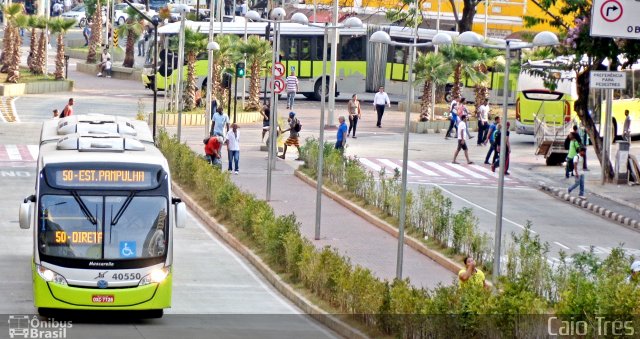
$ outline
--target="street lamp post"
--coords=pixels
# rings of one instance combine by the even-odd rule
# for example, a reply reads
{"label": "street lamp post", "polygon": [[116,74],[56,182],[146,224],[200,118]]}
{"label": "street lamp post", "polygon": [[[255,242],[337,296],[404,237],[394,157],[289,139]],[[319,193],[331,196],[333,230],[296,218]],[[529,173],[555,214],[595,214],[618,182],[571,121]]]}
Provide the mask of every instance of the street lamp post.
{"label": "street lamp post", "polygon": [[[404,132],[403,155],[403,159],[401,181],[402,190],[401,191],[400,211],[398,233],[398,245],[397,254],[396,279],[402,279],[403,254],[404,240],[404,231],[406,215],[407,176],[408,168],[408,156],[409,128],[411,108],[411,104],[413,99],[411,90],[407,93],[407,103],[405,111]],[[373,43],[384,43],[390,45],[409,47],[409,73],[408,86],[411,89],[413,84],[414,49],[418,47],[429,47],[434,45],[447,44],[451,44],[451,39],[450,35],[443,33],[439,33],[434,36],[432,42],[422,43],[404,43],[392,41],[388,33],[381,31],[377,31],[371,35],[369,41]]]}
{"label": "street lamp post", "polygon": [[553,33],[546,31],[538,33],[534,38],[532,43],[528,43],[517,40],[497,40],[498,44],[490,44],[485,42],[483,36],[472,31],[468,31],[459,35],[456,41],[457,44],[475,47],[479,47],[503,50],[505,51],[505,69],[502,124],[501,131],[499,166],[499,173],[498,192],[496,212],[496,220],[494,250],[493,276],[496,281],[500,274],[502,226],[503,213],[505,164],[506,160],[506,141],[508,117],[509,74],[511,51],[534,47],[549,46],[553,46],[559,43],[557,36]]}
{"label": "street lamp post", "polygon": [[210,1],[209,29],[207,50],[208,52],[207,89],[205,112],[205,129],[204,133],[205,137],[208,137],[210,133],[209,129],[211,116],[212,88],[213,77],[212,73],[213,65],[213,52],[220,49],[219,44],[213,41],[214,34],[214,12],[215,0]]}
{"label": "street lamp post", "polygon": [[273,85],[275,81],[275,65],[279,60],[278,56],[280,48],[280,23],[285,22],[305,23],[309,21],[304,14],[300,13],[293,14],[290,20],[283,20],[286,16],[286,12],[282,7],[278,7],[271,10],[269,15],[270,19],[263,19],[257,11],[251,10],[246,13],[245,18],[254,21],[259,21],[273,23],[275,35],[273,42],[272,69],[271,71],[272,77],[271,101],[269,123],[270,123],[268,164],[267,169],[267,177],[266,200],[271,201],[272,172],[275,168],[275,161],[277,149],[277,136],[276,131],[277,125],[277,96]]}
{"label": "street lamp post", "polygon": [[179,35],[178,63],[178,80],[176,98],[176,102],[178,110],[178,116],[177,137],[180,142],[181,140],[181,134],[183,106],[183,101],[181,97],[182,93],[184,69],[184,47],[185,31],[186,13],[188,13],[188,6],[181,4],[176,5],[177,10],[181,15],[181,21]]}
{"label": "street lamp post", "polygon": [[321,222],[321,204],[323,180],[324,142],[324,125],[326,101],[326,82],[327,64],[328,34],[329,30],[333,30],[344,27],[349,28],[359,28],[363,27],[362,21],[356,17],[349,17],[343,24],[331,25],[327,23],[320,25],[306,23],[307,25],[315,27],[320,27],[324,29],[323,57],[323,69],[321,81],[321,107],[319,129],[319,139],[318,143],[319,147],[318,156],[316,199],[315,240],[320,240]]}

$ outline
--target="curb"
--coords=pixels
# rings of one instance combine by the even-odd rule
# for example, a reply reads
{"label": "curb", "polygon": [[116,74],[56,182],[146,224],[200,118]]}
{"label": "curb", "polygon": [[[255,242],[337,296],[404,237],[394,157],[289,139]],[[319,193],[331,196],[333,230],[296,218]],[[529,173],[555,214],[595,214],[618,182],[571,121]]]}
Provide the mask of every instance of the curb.
{"label": "curb", "polygon": [[[544,183],[540,183],[539,186],[541,190],[564,201],[566,201],[576,206],[586,209],[595,214],[609,219],[615,222],[617,222],[635,231],[640,231],[640,221],[627,217],[600,206],[574,196],[570,196],[566,191],[566,189],[560,189],[549,186]],[[595,195],[602,197],[596,193]]]}
{"label": "curb", "polygon": [[[353,212],[378,228],[397,238],[398,236],[398,229],[386,222],[373,215],[364,209],[324,186],[323,187],[323,193],[327,196]],[[438,264],[456,275],[464,267],[443,255],[435,251],[430,249],[424,245],[418,240],[406,234],[405,233],[404,243],[415,250],[436,262]],[[315,180],[311,179],[299,170],[295,170],[295,176],[311,186],[315,188],[317,184]],[[491,284],[488,280],[486,284]]]}
{"label": "curb", "polygon": [[346,338],[368,338],[365,334],[333,316],[311,302],[297,292],[290,286],[259,257],[230,233],[225,226],[221,225],[212,217],[188,195],[182,189],[178,184],[172,181],[172,189],[174,194],[180,197],[194,214],[198,216],[208,228],[215,232],[224,241],[249,261],[262,275],[273,286],[282,294],[305,313],[317,321],[338,334]]}

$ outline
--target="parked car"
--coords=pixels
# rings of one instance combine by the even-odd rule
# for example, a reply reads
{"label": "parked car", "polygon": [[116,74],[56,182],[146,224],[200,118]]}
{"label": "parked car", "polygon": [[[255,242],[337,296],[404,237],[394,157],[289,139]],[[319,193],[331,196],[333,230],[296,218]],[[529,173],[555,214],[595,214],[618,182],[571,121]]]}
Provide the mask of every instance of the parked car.
{"label": "parked car", "polygon": [[[115,4],[114,13],[115,21],[117,25],[123,25],[126,21],[128,19],[128,15],[126,9],[130,6],[125,3]],[[133,4],[136,8],[150,17],[157,15],[156,11],[151,9],[148,11],[146,11],[146,7],[144,4],[134,3]]]}
{"label": "parked car", "polygon": [[[79,27],[84,27],[88,22],[86,14],[86,9],[85,5],[78,5],[69,11],[62,13],[61,17],[65,19],[71,19],[75,20]],[[106,9],[104,6],[102,9],[102,17],[103,23],[106,23]]]}

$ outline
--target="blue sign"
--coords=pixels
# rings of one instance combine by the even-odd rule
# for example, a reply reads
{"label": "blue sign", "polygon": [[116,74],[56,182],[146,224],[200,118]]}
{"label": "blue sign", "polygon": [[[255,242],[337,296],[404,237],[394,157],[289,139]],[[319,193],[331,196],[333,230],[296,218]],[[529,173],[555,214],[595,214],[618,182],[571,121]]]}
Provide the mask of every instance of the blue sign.
{"label": "blue sign", "polygon": [[136,242],[134,241],[120,241],[119,251],[120,255],[120,257],[125,258],[132,258],[136,256]]}

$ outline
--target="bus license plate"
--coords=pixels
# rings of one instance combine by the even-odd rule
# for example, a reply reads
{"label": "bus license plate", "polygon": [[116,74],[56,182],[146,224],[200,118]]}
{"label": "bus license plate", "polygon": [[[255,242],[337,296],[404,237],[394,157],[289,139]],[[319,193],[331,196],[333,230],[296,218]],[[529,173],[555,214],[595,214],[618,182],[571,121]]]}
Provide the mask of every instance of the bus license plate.
{"label": "bus license plate", "polygon": [[112,295],[93,295],[92,298],[92,302],[95,303],[113,303],[114,301],[114,296]]}

